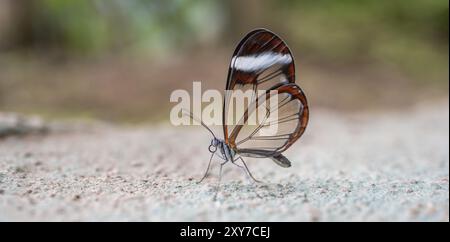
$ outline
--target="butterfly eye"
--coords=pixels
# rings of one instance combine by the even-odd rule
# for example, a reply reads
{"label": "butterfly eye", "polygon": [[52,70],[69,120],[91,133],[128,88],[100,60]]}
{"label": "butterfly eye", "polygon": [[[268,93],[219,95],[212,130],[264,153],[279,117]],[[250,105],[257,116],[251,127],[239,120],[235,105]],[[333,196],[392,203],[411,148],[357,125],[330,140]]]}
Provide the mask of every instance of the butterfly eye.
{"label": "butterfly eye", "polygon": [[214,146],[212,143],[208,148],[208,150],[212,153],[216,152],[217,148],[217,146]]}

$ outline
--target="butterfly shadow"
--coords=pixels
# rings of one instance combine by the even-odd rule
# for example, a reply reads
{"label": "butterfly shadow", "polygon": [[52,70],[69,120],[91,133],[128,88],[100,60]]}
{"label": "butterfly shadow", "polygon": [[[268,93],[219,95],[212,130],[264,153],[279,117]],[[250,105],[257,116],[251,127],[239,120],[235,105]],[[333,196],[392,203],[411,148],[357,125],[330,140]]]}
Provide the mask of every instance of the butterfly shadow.
{"label": "butterfly shadow", "polygon": [[[236,182],[233,182],[222,184],[220,188],[219,193],[218,199],[234,198],[245,199],[277,199],[284,198],[295,193],[296,192],[296,188],[294,184],[268,183],[264,182],[258,183],[244,183],[240,181]],[[215,193],[217,187],[213,185],[211,187],[211,191]]]}

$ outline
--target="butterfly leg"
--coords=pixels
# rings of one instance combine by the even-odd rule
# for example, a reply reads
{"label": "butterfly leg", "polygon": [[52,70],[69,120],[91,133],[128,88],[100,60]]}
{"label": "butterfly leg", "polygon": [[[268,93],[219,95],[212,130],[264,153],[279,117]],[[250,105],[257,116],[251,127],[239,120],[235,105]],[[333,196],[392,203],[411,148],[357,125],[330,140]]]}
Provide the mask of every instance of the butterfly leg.
{"label": "butterfly leg", "polygon": [[254,186],[254,191],[257,196],[257,197],[262,198],[262,197],[256,190],[255,183],[261,181],[256,180],[251,174],[248,170],[249,169],[245,169],[245,167],[237,164],[234,162],[240,159],[243,161],[243,158],[241,157],[238,158],[236,158],[232,163],[240,168],[246,173],[247,177],[249,180]]}
{"label": "butterfly leg", "polygon": [[228,162],[227,160],[225,161],[224,162],[220,164],[219,177],[218,183],[215,195],[214,194],[214,199],[212,200],[216,200],[217,198],[218,193],[219,193],[221,182],[222,177],[222,173],[223,165],[227,163]]}
{"label": "butterfly leg", "polygon": [[215,153],[216,152],[212,153],[212,154],[209,161],[206,171],[204,175],[201,179],[201,180],[198,181],[197,184],[200,184],[208,175],[212,159],[214,157]]}
{"label": "butterfly leg", "polygon": [[[247,175],[255,182],[259,183],[263,183],[262,182],[254,178],[254,177],[248,168],[245,162],[241,156],[240,156],[236,159],[235,159],[233,163],[234,164],[242,169],[244,169],[245,170]],[[240,160],[244,166],[241,166],[235,163],[234,162],[238,160]]]}
{"label": "butterfly leg", "polygon": [[243,170],[249,180],[253,183],[255,183],[255,181],[249,174],[246,170],[244,166],[238,165],[240,164],[234,163],[238,160],[240,159],[238,158],[237,158],[231,163]]}

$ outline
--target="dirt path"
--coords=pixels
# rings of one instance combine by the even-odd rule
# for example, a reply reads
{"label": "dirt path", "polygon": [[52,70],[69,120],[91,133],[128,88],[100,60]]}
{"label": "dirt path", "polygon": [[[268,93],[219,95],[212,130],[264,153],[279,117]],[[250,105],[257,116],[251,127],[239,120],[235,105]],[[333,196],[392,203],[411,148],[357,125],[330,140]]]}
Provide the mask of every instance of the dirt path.
{"label": "dirt path", "polygon": [[[249,166],[255,176],[266,182],[256,188],[249,184],[241,170],[231,165],[226,166],[222,189],[216,202],[212,201],[216,180],[215,176],[210,177],[203,183],[197,186],[196,181],[203,173],[209,157],[207,150],[209,139],[207,132],[196,127],[178,128],[163,126],[134,129],[103,126],[79,131],[51,132],[46,135],[7,138],[0,141],[0,221],[28,220],[65,221],[131,220],[170,221],[226,221],[230,220],[249,221],[273,220],[278,221],[341,221],[366,220],[449,221],[449,108],[447,101],[396,113],[345,115],[324,110],[314,110],[310,124],[304,137],[285,153],[293,163],[293,167],[287,169],[279,167],[269,160],[248,160]],[[212,174],[218,174],[217,162]]]}

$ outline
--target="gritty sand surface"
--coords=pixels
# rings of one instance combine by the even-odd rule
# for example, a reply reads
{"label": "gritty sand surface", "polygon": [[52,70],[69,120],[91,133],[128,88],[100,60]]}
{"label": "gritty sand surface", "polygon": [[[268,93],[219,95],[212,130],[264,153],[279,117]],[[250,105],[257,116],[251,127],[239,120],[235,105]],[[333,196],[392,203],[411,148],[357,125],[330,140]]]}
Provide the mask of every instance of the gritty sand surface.
{"label": "gritty sand surface", "polygon": [[218,169],[218,160],[213,168],[212,175],[201,184],[195,184],[206,168],[209,155],[207,150],[210,140],[208,133],[197,127],[173,128],[168,125],[153,127],[127,128],[102,125],[89,128],[64,129],[46,134],[21,137],[11,137],[0,140],[0,221],[224,221],[449,221],[449,108],[448,101],[421,106],[399,112],[355,114],[351,115],[313,109],[310,124],[305,135],[284,154],[294,163],[289,169],[279,167],[269,160],[255,159],[247,161],[254,175],[266,183],[256,186],[252,185],[240,169],[230,164],[224,167],[223,183],[217,201],[213,201]]}

